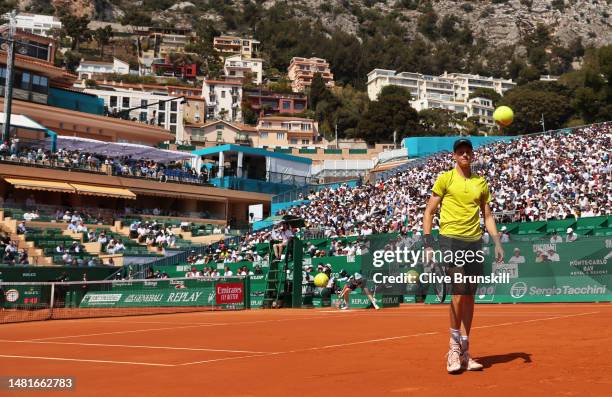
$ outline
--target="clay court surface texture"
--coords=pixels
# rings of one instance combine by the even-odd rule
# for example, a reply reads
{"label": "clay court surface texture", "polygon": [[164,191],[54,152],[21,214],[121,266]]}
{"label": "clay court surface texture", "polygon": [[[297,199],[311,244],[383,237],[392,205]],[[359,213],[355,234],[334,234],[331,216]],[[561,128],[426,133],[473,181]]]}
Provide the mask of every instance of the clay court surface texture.
{"label": "clay court surface texture", "polygon": [[18,392],[0,391],[0,395],[119,396],[308,396],[315,395],[392,396],[612,396],[612,305],[608,303],[578,304],[477,305],[471,339],[472,355],[485,366],[484,371],[447,375],[445,366],[448,343],[448,305],[408,305],[380,310],[356,310],[294,309],[209,312],[69,320],[41,321],[0,325],[0,366],[2,376],[70,376],[75,378],[75,390],[60,392]]}

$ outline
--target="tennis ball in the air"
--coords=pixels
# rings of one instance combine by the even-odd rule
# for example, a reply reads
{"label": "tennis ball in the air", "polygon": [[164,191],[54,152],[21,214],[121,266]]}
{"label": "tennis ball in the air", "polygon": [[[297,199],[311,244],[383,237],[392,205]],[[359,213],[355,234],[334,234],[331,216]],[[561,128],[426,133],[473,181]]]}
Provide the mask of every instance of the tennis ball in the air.
{"label": "tennis ball in the air", "polygon": [[494,111],[493,115],[494,121],[503,126],[509,126],[513,122],[514,114],[512,109],[507,106],[500,106]]}
{"label": "tennis ball in the air", "polygon": [[406,276],[407,282],[413,284],[418,282],[419,278],[419,272],[415,270],[409,270],[406,274]]}
{"label": "tennis ball in the air", "polygon": [[324,273],[319,273],[315,276],[314,281],[315,286],[320,287],[325,287],[327,284],[329,279],[327,275]]}

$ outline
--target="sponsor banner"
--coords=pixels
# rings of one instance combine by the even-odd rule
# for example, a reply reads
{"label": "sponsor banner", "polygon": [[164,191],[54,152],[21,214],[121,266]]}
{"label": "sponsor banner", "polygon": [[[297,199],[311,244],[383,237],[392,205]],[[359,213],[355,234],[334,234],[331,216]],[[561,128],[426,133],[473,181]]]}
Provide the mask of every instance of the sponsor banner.
{"label": "sponsor banner", "polygon": [[41,286],[26,286],[20,285],[18,286],[3,287],[2,291],[4,294],[4,299],[0,301],[0,302],[4,301],[4,307],[8,308],[28,306],[34,306],[34,307],[45,304],[46,301],[43,297],[43,291]]}
{"label": "sponsor banner", "polygon": [[164,289],[147,291],[142,289],[135,289],[133,290],[125,289],[120,292],[88,292],[80,302],[79,307],[85,308],[108,307],[161,307],[184,306],[204,306],[216,304],[215,295],[215,288],[210,288],[187,289]]}
{"label": "sponsor banner", "polygon": [[229,304],[242,303],[244,299],[244,285],[241,283],[220,283],[216,285],[216,304],[220,305],[223,304]]}
{"label": "sponsor banner", "polygon": [[[480,284],[475,297],[477,303],[563,302],[589,302],[612,301],[612,239],[600,238],[590,238],[568,243],[552,243],[548,242],[528,243],[511,243],[504,244],[505,255],[504,262],[500,264],[492,263],[493,249],[485,259],[485,274],[490,270],[495,273],[506,273],[510,275],[509,283]],[[436,303],[436,296],[427,295],[426,303]]]}

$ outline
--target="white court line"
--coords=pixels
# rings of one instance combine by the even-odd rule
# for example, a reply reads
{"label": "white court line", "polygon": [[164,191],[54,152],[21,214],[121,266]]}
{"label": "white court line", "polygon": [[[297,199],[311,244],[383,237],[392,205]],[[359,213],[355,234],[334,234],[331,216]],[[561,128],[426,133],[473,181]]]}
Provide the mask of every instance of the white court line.
{"label": "white court line", "polygon": [[0,355],[0,358],[11,358],[34,359],[46,360],[61,361],[69,361],[84,362],[99,363],[122,364],[138,365],[149,366],[174,367],[174,364],[168,364],[150,363],[140,362],[118,361],[104,360],[82,359],[69,358],[51,357],[30,356],[12,355]]}
{"label": "white court line", "polygon": [[325,315],[327,316],[317,316],[281,319],[269,320],[262,320],[226,323],[208,323],[202,324],[170,327],[139,329],[135,330],[115,331],[88,334],[70,335],[28,339],[28,341],[42,341],[59,339],[83,337],[121,334],[167,330],[172,330],[192,328],[205,327],[228,326],[268,323],[302,320],[309,320],[326,319],[334,316]]}
{"label": "white court line", "polygon": [[107,335],[132,333],[141,332],[156,331],[161,330],[173,330],[189,328],[204,327],[211,326],[224,325],[226,324],[220,323],[221,324],[205,325],[192,325],[176,327],[166,327],[150,329],[141,329],[135,330],[117,331],[107,332],[87,334],[73,335],[65,336],[61,336],[42,338],[29,339],[29,341],[41,341],[58,339],[69,338],[96,336]]}
{"label": "white court line", "polygon": [[140,349],[149,349],[172,350],[197,351],[216,352],[241,353],[260,354],[267,354],[272,352],[264,352],[244,350],[213,349],[205,348],[169,347],[171,346],[156,346],[134,345],[115,344],[93,343],[69,342],[34,341],[32,340],[0,340],[0,343],[22,343],[43,344],[66,345],[88,346],[105,347],[120,347]]}
{"label": "white court line", "polygon": [[[234,357],[223,359],[217,359],[175,364],[178,366],[185,366],[189,365],[209,363],[223,360],[223,361],[255,357],[264,357],[285,354],[298,353],[321,350],[334,348],[373,343],[417,337],[422,336],[427,336],[440,334],[440,332],[426,332],[424,333],[420,333],[408,335],[403,335],[384,338],[372,339],[363,341],[353,342],[301,349],[272,353],[257,355],[253,355],[238,357]],[[544,321],[581,316],[600,313],[596,311],[597,312],[589,312],[551,317],[544,318],[511,322],[497,324],[482,326],[472,327],[472,329],[488,328],[527,323],[539,321]]]}
{"label": "white court line", "polygon": [[[266,353],[206,360],[176,364],[164,364],[122,361],[98,360],[51,357],[28,356],[8,355],[0,355],[0,357],[9,358],[40,359],[46,360],[69,361],[120,364],[125,364],[169,367],[184,366],[209,363],[258,357],[265,357],[284,354],[298,353],[343,347],[362,344],[374,343],[424,336],[436,335],[441,333],[440,332],[428,332],[409,335],[404,335],[353,342],[300,349],[278,352]],[[515,325],[540,321],[544,321],[581,316],[601,313],[597,311],[567,315],[520,321],[502,323],[482,326],[472,327],[474,329],[490,328],[511,325]]]}

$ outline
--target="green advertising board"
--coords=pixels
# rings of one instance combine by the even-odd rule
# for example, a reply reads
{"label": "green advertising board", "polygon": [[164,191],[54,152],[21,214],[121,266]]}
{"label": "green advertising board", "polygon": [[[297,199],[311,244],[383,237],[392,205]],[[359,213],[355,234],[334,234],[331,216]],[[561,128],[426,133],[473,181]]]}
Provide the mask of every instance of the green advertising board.
{"label": "green advertising board", "polygon": [[[611,283],[612,279],[612,238],[585,238],[573,242],[551,243],[547,241],[533,242],[507,243],[503,245],[505,254],[503,263],[493,263],[493,247],[485,247],[485,274],[497,274],[508,273],[509,282],[492,284],[480,284],[476,294],[476,302],[481,303],[563,302],[607,302],[612,301]],[[428,296],[426,302],[431,303],[437,302],[435,296]]]}

